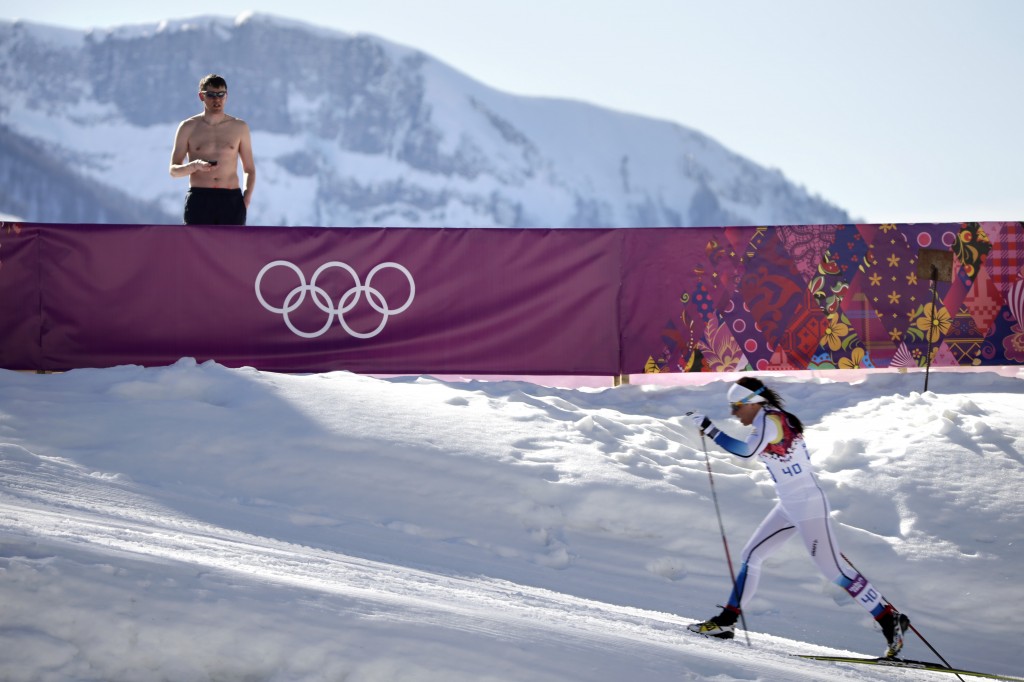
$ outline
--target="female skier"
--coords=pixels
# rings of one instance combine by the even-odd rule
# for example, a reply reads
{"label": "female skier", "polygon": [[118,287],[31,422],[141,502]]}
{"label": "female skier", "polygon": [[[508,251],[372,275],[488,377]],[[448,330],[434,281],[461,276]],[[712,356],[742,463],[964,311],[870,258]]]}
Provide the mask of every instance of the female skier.
{"label": "female skier", "polygon": [[756,378],[744,377],[736,382],[727,393],[732,413],[746,426],[754,427],[746,442],[733,438],[720,430],[704,415],[695,412],[688,415],[701,431],[730,453],[746,458],[757,456],[766,466],[776,486],[778,500],[743,549],[741,566],[730,598],[720,614],[706,621],[688,626],[690,631],[727,640],[734,636],[734,627],[744,605],[749,604],[758,586],[763,561],[795,535],[799,535],[812,558],[826,578],[843,587],[853,599],[869,612],[881,626],[888,644],[885,657],[895,657],[903,646],[903,636],[909,625],[909,619],[882,601],[881,595],[863,575],[843,569],[829,514],[829,503],[813,472],[803,436],[803,426],[797,417],[783,410],[783,402],[777,394]]}

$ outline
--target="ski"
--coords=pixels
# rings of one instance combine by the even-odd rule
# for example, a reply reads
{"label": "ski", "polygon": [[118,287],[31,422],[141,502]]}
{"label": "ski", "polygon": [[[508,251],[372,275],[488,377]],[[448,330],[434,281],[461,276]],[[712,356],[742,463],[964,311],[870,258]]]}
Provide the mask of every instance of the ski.
{"label": "ski", "polygon": [[874,665],[947,673],[1013,682],[1024,682],[1024,678],[1006,675],[951,668],[939,663],[920,661],[898,658],[845,657],[839,656],[815,655],[807,655],[793,654],[797,657],[807,659],[832,662]]}

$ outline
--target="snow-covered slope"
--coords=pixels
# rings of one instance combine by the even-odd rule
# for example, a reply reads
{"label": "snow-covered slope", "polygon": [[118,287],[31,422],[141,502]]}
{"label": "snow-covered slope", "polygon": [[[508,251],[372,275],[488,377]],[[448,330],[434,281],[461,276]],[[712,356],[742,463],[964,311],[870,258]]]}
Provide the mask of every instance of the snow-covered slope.
{"label": "snow-covered slope", "polygon": [[[378,379],[341,373],[289,376],[183,361],[166,368],[121,367],[46,375],[0,372],[0,670],[8,681],[274,680],[439,681],[928,680],[930,674],[797,661],[789,653],[839,650],[878,654],[884,639],[865,613],[820,576],[797,542],[768,562],[758,597],[747,613],[752,643],[710,641],[685,633],[685,624],[714,614],[729,586],[700,440],[682,413],[698,407],[727,425],[726,385],[559,389],[512,381],[448,383],[429,378]],[[784,376],[769,379],[807,426],[815,464],[833,505],[842,548],[954,665],[1018,674],[1024,669],[1021,563],[1024,558],[1024,375],[932,373],[927,394],[920,374],[877,374],[855,384]],[[773,489],[762,470],[713,449],[712,465],[733,557],[772,503]],[[935,659],[916,637],[909,638],[907,657]]]}
{"label": "snow-covered slope", "polygon": [[758,167],[700,133],[676,124],[603,109],[580,102],[521,97],[496,91],[419,52],[370,36],[345,34],[266,15],[247,14],[237,18],[209,17],[81,32],[20,22],[0,21],[0,171],[0,210],[32,220],[120,222],[178,222],[187,181],[166,174],[176,124],[202,109],[195,93],[199,78],[212,70],[226,76],[231,92],[228,110],[251,124],[258,169],[257,195],[249,214],[249,224],[330,226],[605,227],[851,222],[846,212],[790,183],[779,171]]}

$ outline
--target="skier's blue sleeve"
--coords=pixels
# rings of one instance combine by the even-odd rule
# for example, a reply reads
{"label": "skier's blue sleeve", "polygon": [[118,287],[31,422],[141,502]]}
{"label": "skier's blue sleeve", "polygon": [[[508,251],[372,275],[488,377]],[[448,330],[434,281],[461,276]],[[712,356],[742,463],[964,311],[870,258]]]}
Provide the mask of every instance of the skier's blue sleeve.
{"label": "skier's blue sleeve", "polygon": [[727,451],[735,455],[746,458],[753,456],[758,450],[752,450],[749,443],[732,437],[720,430],[716,429],[717,433],[712,434],[712,440],[718,445]]}
{"label": "skier's blue sleeve", "polygon": [[723,432],[715,425],[705,432],[718,445],[732,454],[745,458],[750,458],[763,450],[767,445],[778,437],[778,428],[774,419],[767,419],[765,412],[761,411],[753,425],[753,431],[745,441],[734,438]]}

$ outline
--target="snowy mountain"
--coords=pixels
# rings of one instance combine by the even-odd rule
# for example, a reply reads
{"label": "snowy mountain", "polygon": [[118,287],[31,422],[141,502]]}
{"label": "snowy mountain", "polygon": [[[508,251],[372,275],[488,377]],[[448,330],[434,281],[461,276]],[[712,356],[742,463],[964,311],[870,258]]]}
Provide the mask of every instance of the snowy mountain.
{"label": "snowy mountain", "polygon": [[195,94],[200,77],[213,71],[226,77],[232,95],[227,109],[252,127],[258,179],[249,224],[327,226],[603,227],[821,223],[851,222],[847,213],[788,181],[779,171],[761,168],[701,134],[677,124],[599,108],[580,102],[515,96],[489,88],[425,54],[367,35],[352,35],[266,15],[248,14],[236,18],[206,17],[86,32],[0,20],[0,211],[32,221],[178,223],[187,181],[168,177],[167,166],[177,123],[201,110]]}

